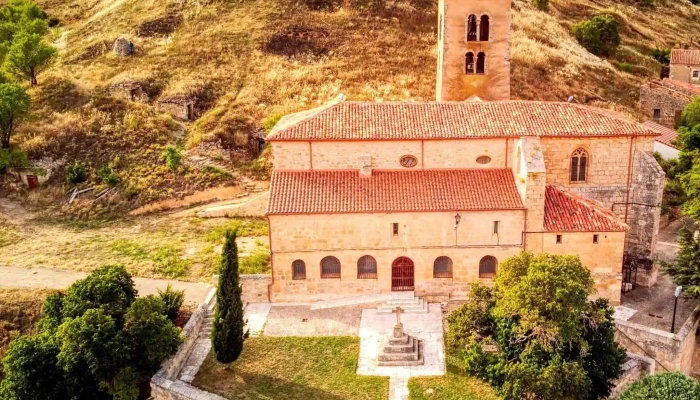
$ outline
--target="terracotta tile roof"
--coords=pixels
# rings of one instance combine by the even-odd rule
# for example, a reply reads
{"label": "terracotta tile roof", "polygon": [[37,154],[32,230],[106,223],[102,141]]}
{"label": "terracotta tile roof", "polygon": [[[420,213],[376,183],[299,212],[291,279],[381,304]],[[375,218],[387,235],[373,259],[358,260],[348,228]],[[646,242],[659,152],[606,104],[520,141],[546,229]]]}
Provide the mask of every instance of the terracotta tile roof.
{"label": "terracotta tile roof", "polygon": [[673,144],[677,137],[678,133],[674,130],[659,124],[653,121],[646,121],[643,125],[651,129],[656,131],[662,135],[655,139],[656,141],[664,144],[673,148],[678,149],[676,145]]}
{"label": "terracotta tile roof", "polygon": [[550,232],[593,232],[616,231],[625,231],[630,228],[611,211],[592,201],[561,190],[551,185],[546,186],[545,205],[544,230]]}
{"label": "terracotta tile roof", "polygon": [[673,49],[671,53],[671,57],[670,64],[696,65],[700,65],[700,49]]}
{"label": "terracotta tile roof", "polygon": [[689,83],[675,80],[668,78],[664,78],[662,82],[663,85],[683,92],[688,95],[700,95],[700,87],[694,85]]}
{"label": "terracotta tile roof", "polygon": [[613,112],[577,104],[565,103],[520,101],[505,101],[501,102],[461,102],[421,103],[405,102],[397,103],[341,102],[284,117],[268,136],[267,140],[329,140],[450,139],[488,137],[555,136],[603,136],[656,135],[639,124]]}
{"label": "terracotta tile roof", "polygon": [[373,170],[371,177],[361,177],[358,170],[322,171],[273,171],[270,200],[268,206],[268,214],[364,213],[371,212],[416,212],[518,209],[524,209],[511,169],[463,169],[459,170],[417,170],[413,171]]}

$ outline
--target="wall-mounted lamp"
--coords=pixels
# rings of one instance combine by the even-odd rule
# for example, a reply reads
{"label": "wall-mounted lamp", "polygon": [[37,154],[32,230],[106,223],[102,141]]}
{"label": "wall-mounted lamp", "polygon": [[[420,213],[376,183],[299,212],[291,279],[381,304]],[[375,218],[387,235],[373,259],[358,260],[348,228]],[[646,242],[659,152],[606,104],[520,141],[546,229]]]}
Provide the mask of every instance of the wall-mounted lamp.
{"label": "wall-mounted lamp", "polygon": [[457,213],[454,218],[455,218],[455,231],[461,220],[461,215],[458,213]]}

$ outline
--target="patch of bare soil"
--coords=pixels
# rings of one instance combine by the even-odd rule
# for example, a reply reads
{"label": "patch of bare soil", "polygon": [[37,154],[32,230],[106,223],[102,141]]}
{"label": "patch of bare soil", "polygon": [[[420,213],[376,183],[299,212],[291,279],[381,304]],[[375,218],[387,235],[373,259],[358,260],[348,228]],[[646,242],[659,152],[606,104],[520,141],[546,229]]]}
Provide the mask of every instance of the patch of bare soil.
{"label": "patch of bare soil", "polygon": [[160,37],[167,36],[176,31],[183,21],[183,17],[178,14],[171,14],[166,16],[145,22],[138,26],[136,33],[138,37],[146,38],[149,37]]}
{"label": "patch of bare soil", "polygon": [[181,198],[173,198],[148,204],[129,212],[129,215],[140,215],[153,212],[188,207],[193,205],[216,201],[220,201],[232,199],[243,192],[242,186],[231,186],[217,187],[200,191],[188,196]]}
{"label": "patch of bare soil", "polygon": [[268,41],[263,44],[263,51],[269,53],[289,57],[294,57],[304,55],[309,55],[317,57],[322,56],[327,54],[338,45],[335,39],[328,30],[318,27],[309,27],[302,25],[291,25],[282,31],[272,35]]}

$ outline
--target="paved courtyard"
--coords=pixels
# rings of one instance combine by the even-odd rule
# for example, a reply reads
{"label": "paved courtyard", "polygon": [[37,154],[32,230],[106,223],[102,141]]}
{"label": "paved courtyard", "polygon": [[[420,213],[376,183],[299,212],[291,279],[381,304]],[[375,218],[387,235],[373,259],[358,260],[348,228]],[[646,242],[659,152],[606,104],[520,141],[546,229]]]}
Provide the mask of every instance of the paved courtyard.
{"label": "paved courtyard", "polygon": [[312,310],[310,306],[273,306],[268,315],[264,330],[264,336],[358,336],[364,308],[372,307],[372,305],[353,306]]}

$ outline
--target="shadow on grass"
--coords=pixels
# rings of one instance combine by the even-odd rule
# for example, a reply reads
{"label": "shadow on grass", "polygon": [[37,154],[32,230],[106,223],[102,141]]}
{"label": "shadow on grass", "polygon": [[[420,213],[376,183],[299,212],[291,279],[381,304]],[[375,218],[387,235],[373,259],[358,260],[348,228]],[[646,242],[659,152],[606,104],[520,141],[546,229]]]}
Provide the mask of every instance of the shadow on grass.
{"label": "shadow on grass", "polygon": [[370,397],[350,397],[337,395],[322,389],[309,387],[302,382],[292,382],[261,374],[255,374],[241,373],[232,368],[230,372],[235,375],[236,381],[232,384],[220,384],[213,388],[202,385],[200,388],[220,395],[228,399],[273,400],[310,400],[314,399],[333,400],[364,399],[370,399]]}

